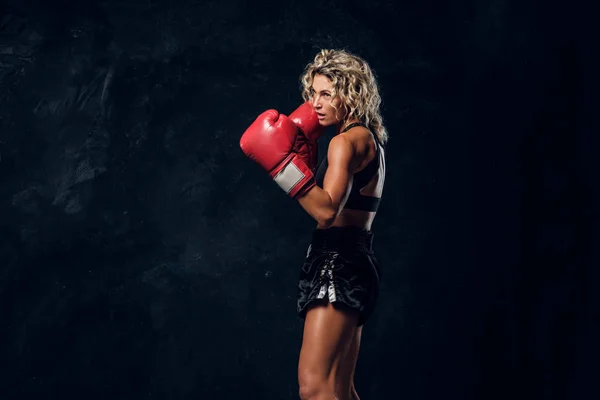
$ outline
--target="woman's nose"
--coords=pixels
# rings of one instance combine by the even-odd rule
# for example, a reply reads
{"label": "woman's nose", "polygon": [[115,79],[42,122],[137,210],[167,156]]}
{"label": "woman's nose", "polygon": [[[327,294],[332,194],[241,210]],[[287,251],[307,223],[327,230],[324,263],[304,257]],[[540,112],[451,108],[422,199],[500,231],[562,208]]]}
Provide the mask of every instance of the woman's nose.
{"label": "woman's nose", "polygon": [[319,103],[319,98],[318,96],[314,96],[313,101],[312,99],[312,104],[315,109],[318,107]]}

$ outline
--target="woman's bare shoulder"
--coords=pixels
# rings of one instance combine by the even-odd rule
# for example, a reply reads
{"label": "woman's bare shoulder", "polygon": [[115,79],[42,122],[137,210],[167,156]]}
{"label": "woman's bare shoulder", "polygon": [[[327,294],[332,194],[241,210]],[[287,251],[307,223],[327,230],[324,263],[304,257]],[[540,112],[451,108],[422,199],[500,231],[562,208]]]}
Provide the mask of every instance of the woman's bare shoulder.
{"label": "woman's bare shoulder", "polygon": [[370,148],[374,147],[374,139],[372,134],[369,129],[363,126],[356,126],[341,134],[341,135],[345,135],[347,139],[351,142],[355,149],[358,154],[364,154],[368,153]]}

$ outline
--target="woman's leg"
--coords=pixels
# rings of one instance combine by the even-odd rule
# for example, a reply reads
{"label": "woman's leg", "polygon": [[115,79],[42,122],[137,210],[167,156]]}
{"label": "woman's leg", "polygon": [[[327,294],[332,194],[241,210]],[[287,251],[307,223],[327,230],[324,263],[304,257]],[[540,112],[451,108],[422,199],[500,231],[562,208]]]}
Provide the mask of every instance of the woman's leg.
{"label": "woman's leg", "polygon": [[336,383],[340,367],[355,334],[359,313],[344,306],[340,306],[329,303],[316,303],[306,313],[302,345],[300,353],[298,369],[299,392],[301,400],[348,400],[335,395]]}
{"label": "woman's leg", "polygon": [[338,374],[338,378],[336,384],[336,393],[340,399],[359,400],[359,398],[354,385],[354,375],[359,353],[362,329],[362,326],[356,328],[352,341],[342,361]]}

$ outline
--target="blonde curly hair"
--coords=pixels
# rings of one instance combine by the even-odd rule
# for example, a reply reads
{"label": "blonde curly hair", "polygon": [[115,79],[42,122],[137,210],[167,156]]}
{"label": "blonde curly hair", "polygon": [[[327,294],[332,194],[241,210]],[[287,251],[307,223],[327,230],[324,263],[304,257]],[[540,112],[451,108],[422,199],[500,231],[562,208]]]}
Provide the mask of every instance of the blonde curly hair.
{"label": "blonde curly hair", "polygon": [[386,143],[388,139],[388,133],[384,126],[380,110],[381,98],[374,73],[365,60],[344,50],[323,49],[315,57],[313,61],[307,65],[300,79],[302,86],[302,96],[305,101],[310,101],[312,97],[312,86],[315,75],[323,75],[331,81],[333,86],[332,100],[339,97],[346,113],[344,122],[354,118],[362,122],[374,132],[382,143]]}

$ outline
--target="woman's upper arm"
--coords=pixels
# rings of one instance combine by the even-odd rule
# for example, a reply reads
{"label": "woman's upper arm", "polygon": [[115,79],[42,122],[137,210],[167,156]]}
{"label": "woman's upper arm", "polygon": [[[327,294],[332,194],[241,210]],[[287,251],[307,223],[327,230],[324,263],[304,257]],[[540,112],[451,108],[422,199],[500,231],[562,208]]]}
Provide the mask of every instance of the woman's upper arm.
{"label": "woman's upper arm", "polygon": [[358,162],[354,146],[346,136],[338,135],[331,139],[328,149],[327,158],[328,166],[323,183],[323,189],[330,195],[336,215],[343,206],[351,189],[353,172],[357,168]]}

